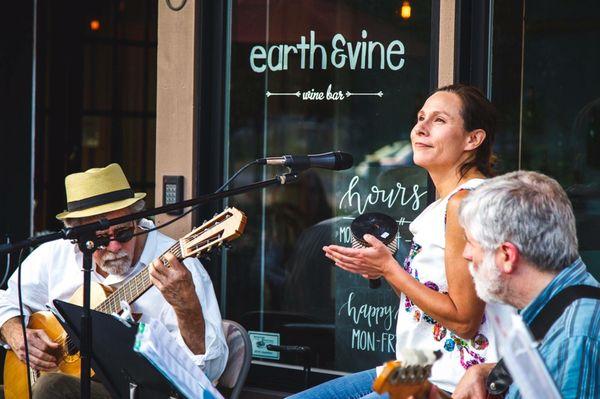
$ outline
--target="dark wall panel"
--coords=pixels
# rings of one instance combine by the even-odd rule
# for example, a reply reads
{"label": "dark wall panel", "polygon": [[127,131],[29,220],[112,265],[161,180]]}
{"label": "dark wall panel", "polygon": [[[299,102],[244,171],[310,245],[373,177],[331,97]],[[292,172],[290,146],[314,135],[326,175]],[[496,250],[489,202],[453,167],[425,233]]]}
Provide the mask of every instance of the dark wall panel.
{"label": "dark wall panel", "polygon": [[[0,144],[1,148],[0,165],[0,181],[2,185],[2,194],[0,194],[0,239],[4,240],[7,233],[14,240],[26,238],[29,234],[30,225],[31,167],[31,122],[33,39],[33,1],[6,2],[0,15]],[[4,273],[4,256],[0,264]]]}

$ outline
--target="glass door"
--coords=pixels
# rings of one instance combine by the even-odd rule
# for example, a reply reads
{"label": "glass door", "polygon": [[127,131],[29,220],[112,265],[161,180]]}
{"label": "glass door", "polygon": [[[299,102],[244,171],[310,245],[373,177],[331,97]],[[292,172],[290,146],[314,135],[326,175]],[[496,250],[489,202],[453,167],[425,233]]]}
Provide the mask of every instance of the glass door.
{"label": "glass door", "polygon": [[600,225],[600,73],[600,49],[597,45],[600,41],[600,2],[589,0],[568,3],[557,0],[526,0],[521,2],[505,1],[493,1],[493,42],[490,80],[492,101],[498,106],[503,117],[503,128],[499,136],[498,149],[503,170],[527,169],[540,171],[557,179],[564,187],[572,201],[576,217],[580,252],[589,269],[598,278],[600,274],[600,237],[597,233]]}

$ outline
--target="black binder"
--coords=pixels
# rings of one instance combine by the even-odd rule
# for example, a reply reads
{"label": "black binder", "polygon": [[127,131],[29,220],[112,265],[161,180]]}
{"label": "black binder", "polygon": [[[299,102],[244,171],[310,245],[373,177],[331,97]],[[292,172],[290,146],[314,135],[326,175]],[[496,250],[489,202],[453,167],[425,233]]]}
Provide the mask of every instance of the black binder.
{"label": "black binder", "polygon": [[[92,368],[96,374],[95,379],[99,379],[113,398],[134,398],[147,399],[184,398],[185,396],[148,361],[144,357],[133,350],[138,324],[125,322],[112,315],[91,310],[92,326],[92,356],[91,360]],[[73,342],[78,346],[81,332],[80,320],[82,313],[82,307],[58,300],[53,300],[54,305],[62,318],[58,316],[59,321],[71,336]]]}

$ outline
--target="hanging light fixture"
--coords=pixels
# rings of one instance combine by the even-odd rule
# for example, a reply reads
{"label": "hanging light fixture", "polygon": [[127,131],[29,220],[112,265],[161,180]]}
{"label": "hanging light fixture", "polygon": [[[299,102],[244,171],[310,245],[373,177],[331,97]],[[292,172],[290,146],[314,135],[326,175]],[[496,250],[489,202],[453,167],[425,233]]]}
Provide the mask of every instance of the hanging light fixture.
{"label": "hanging light fixture", "polygon": [[409,1],[403,1],[402,4],[400,11],[400,14],[401,18],[405,19],[405,20],[410,18],[411,16],[411,6]]}
{"label": "hanging light fixture", "polygon": [[96,19],[94,19],[90,21],[90,29],[93,31],[98,31],[100,28],[100,21]]}

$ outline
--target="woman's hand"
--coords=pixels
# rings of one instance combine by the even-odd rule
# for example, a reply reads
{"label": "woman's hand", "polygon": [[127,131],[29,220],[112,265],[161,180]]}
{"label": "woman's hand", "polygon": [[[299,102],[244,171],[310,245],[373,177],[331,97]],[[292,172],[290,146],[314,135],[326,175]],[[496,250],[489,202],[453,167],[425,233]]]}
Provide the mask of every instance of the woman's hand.
{"label": "woman's hand", "polygon": [[323,247],[326,256],[334,262],[336,266],[352,273],[359,274],[366,278],[372,279],[382,277],[386,277],[398,264],[387,247],[375,237],[367,234],[362,238],[371,246],[367,248],[349,248],[335,245],[331,245]]}

